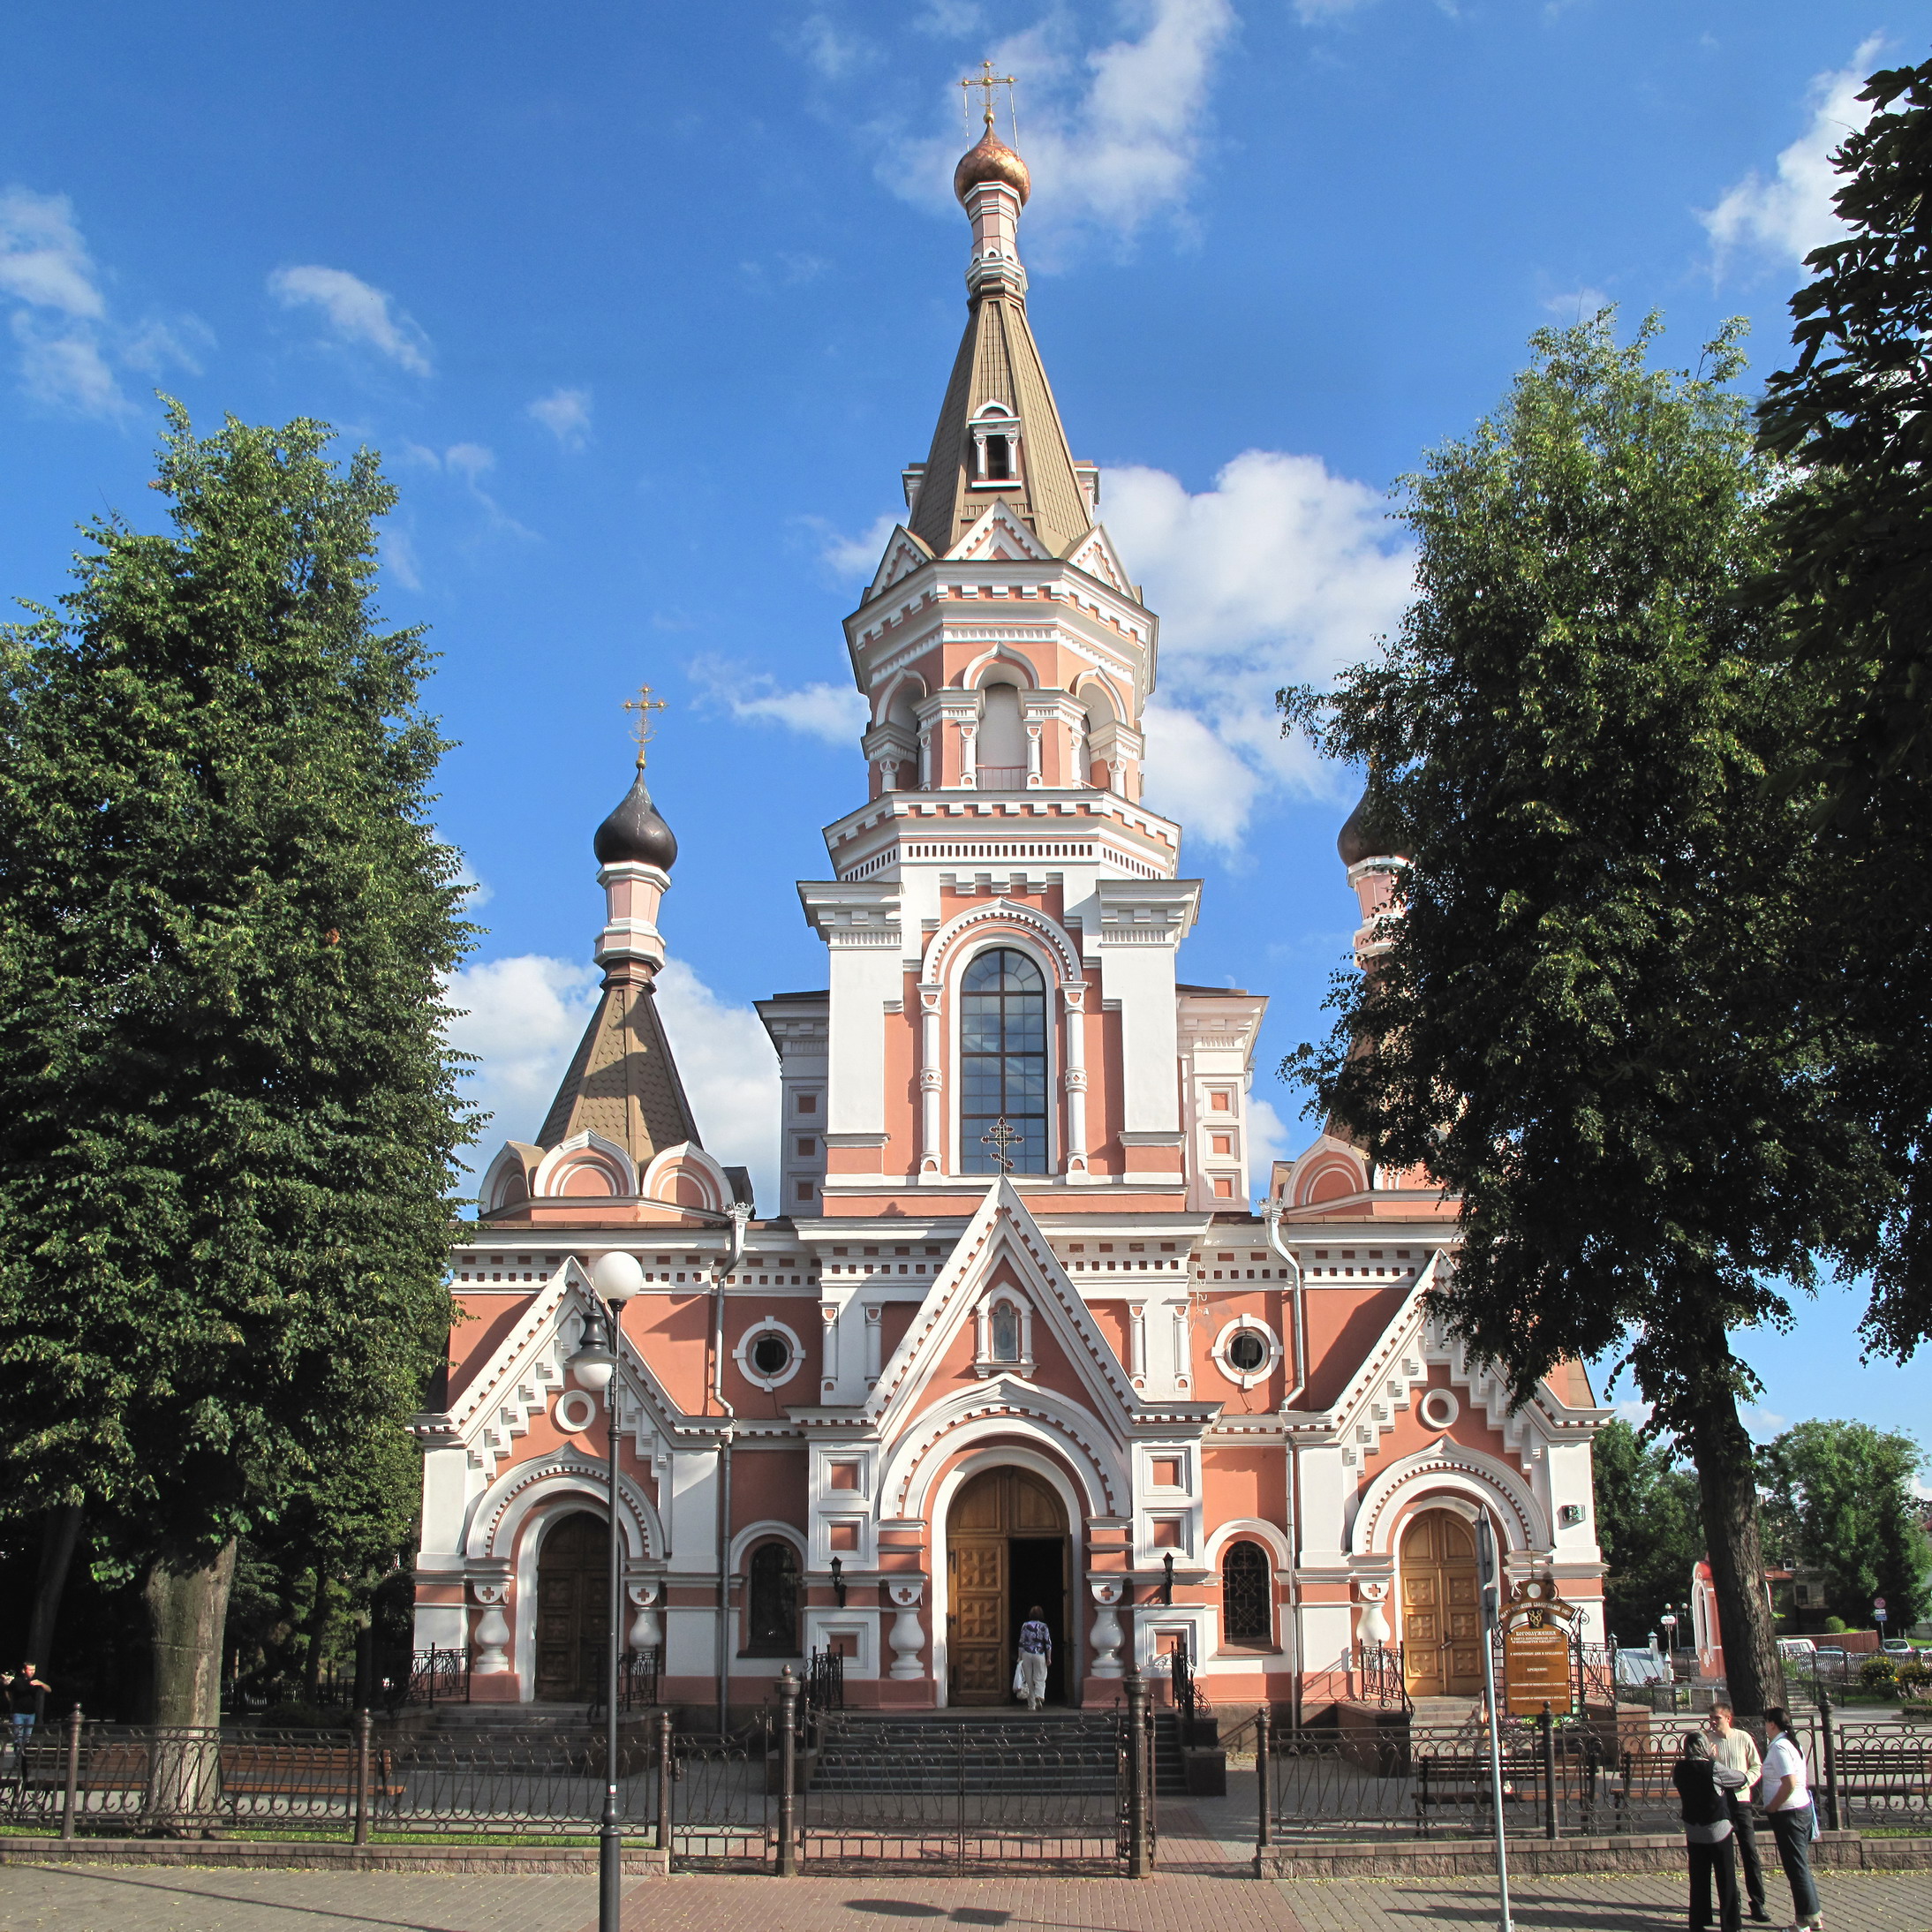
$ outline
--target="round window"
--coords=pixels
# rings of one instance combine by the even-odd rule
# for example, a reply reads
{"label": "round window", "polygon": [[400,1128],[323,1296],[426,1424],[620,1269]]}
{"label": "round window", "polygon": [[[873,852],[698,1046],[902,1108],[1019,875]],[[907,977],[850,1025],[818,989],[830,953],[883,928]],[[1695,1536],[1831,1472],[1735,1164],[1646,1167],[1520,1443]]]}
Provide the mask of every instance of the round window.
{"label": "round window", "polygon": [[782,1375],[791,1362],[791,1346],[784,1335],[767,1330],[756,1338],[749,1351],[749,1361],[758,1374],[767,1378],[775,1378]]}
{"label": "round window", "polygon": [[1460,1414],[1460,1404],[1455,1395],[1449,1390],[1438,1387],[1429,1391],[1423,1395],[1418,1407],[1418,1413],[1424,1424],[1433,1429],[1445,1430],[1456,1422]]}
{"label": "round window", "polygon": [[1230,1338],[1226,1347],[1226,1355],[1230,1366],[1241,1374],[1253,1374],[1260,1370],[1268,1360],[1270,1349],[1266,1338],[1253,1329],[1241,1329]]}

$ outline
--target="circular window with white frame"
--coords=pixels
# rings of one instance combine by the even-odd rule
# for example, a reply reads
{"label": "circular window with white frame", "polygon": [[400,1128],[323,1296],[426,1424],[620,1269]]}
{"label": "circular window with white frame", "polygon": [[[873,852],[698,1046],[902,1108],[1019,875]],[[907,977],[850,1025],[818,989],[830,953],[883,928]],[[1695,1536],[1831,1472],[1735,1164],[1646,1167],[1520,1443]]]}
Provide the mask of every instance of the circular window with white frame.
{"label": "circular window with white frame", "polygon": [[1445,1430],[1453,1426],[1460,1416],[1460,1402],[1454,1393],[1447,1388],[1437,1387],[1426,1392],[1419,1402],[1417,1414],[1424,1425],[1434,1430]]}
{"label": "circular window with white frame", "polygon": [[799,1371],[804,1355],[798,1334],[787,1324],[769,1317],[744,1331],[734,1352],[742,1373],[749,1382],[768,1391],[789,1382]]}
{"label": "circular window with white frame", "polygon": [[1252,1316],[1241,1316],[1227,1323],[1220,1332],[1211,1353],[1222,1376],[1245,1389],[1265,1378],[1281,1359],[1282,1350],[1278,1338],[1265,1323]]}
{"label": "circular window with white frame", "polygon": [[557,1398],[552,1413],[556,1425],[562,1431],[572,1434],[582,1433],[592,1427],[599,1414],[599,1404],[590,1393],[583,1390],[565,1390]]}

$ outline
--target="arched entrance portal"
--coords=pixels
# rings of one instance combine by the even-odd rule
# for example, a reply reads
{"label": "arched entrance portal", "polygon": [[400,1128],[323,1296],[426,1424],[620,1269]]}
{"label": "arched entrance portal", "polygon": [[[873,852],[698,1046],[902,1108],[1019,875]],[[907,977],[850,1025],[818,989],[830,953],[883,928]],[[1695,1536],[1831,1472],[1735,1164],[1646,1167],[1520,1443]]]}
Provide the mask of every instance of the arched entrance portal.
{"label": "arched entrance portal", "polygon": [[1032,1604],[1040,1604],[1054,1641],[1046,1694],[1048,1702],[1065,1702],[1068,1640],[1066,1614],[1069,1552],[1067,1520],[1061,1500],[1045,1480],[1021,1468],[999,1468],[983,1471],[964,1483],[952,1501],[947,1521],[949,1702],[965,1705],[989,1705],[1010,1702],[1019,1627]]}
{"label": "arched entrance portal", "polygon": [[587,1702],[595,1696],[608,1637],[608,1526],[603,1517],[576,1511],[550,1524],[540,1547],[537,1569],[536,1699],[546,1702]]}
{"label": "arched entrance portal", "polygon": [[1481,1623],[1474,1527],[1461,1516],[1447,1508],[1422,1510],[1407,1525],[1400,1540],[1400,1564],[1406,1682],[1411,1697],[1480,1695],[1483,1680]]}

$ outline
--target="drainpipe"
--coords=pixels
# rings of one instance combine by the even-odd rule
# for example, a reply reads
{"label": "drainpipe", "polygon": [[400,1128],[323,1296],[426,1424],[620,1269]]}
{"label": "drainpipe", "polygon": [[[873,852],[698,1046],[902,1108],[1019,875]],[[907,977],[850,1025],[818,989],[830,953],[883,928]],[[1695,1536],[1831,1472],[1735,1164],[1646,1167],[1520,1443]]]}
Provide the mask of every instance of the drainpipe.
{"label": "drainpipe", "polygon": [[724,1421],[719,1435],[720,1454],[717,1558],[719,1567],[717,1591],[717,1702],[719,1734],[724,1735],[728,1729],[729,1607],[732,1458],[736,1410],[724,1396],[723,1370],[725,1284],[742,1261],[745,1250],[747,1228],[752,1210],[748,1203],[734,1203],[728,1211],[728,1250],[714,1276],[713,1369],[713,1395]]}
{"label": "drainpipe", "polygon": [[[1291,1556],[1288,1608],[1294,1663],[1291,1678],[1291,1726],[1299,1733],[1302,1708],[1301,1685],[1304,1664],[1299,1580],[1301,1500],[1298,1492],[1298,1454],[1293,1434],[1284,1430],[1285,1490],[1290,1520],[1287,1528]],[[1279,1228],[1284,1205],[1278,1198],[1264,1204],[1268,1248],[1287,1268],[1292,1287],[1293,1384],[1285,1392],[1279,1408],[1285,1412],[1304,1395],[1307,1384],[1305,1281],[1298,1260],[1283,1241]]]}

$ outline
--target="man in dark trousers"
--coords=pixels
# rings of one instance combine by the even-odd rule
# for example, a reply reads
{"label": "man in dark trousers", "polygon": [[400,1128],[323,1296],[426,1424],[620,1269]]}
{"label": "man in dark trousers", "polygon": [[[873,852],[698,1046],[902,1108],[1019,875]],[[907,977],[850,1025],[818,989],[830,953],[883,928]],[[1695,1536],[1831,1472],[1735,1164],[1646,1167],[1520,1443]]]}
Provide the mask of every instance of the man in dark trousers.
{"label": "man in dark trousers", "polygon": [[1763,1872],[1755,1839],[1752,1795],[1762,1771],[1762,1761],[1755,1739],[1734,1724],[1734,1714],[1729,1703],[1718,1702],[1712,1706],[1709,1724],[1711,1752],[1717,1763],[1744,1773],[1745,1787],[1726,1793],[1737,1856],[1752,1921],[1769,1923]]}
{"label": "man in dark trousers", "polygon": [[1680,1756],[1673,1771],[1673,1784],[1680,1800],[1689,1861],[1689,1925],[1693,1932],[1707,1932],[1711,1926],[1711,1896],[1715,1879],[1720,1932],[1741,1932],[1741,1916],[1727,1793],[1744,1787],[1744,1774],[1714,1761],[1708,1738],[1699,1732],[1683,1733]]}

